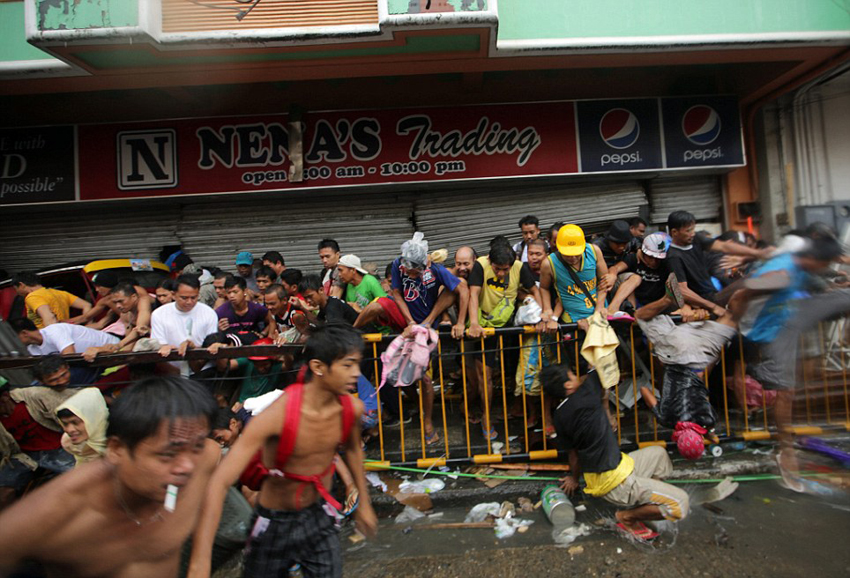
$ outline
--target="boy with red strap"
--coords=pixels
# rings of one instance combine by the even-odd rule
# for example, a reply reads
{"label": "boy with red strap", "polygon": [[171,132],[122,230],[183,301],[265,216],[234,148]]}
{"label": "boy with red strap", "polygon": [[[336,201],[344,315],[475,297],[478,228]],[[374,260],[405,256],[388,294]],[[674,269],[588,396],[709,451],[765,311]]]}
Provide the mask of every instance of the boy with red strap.
{"label": "boy with red strap", "polygon": [[359,426],[363,411],[363,403],[349,396],[359,377],[363,343],[360,333],[350,327],[329,325],[314,331],[304,347],[308,365],[302,379],[285,390],[279,399],[252,420],[220,465],[210,483],[201,521],[195,534],[189,577],[209,577],[212,546],[226,491],[252,463],[258,451],[269,473],[261,479],[257,510],[245,561],[244,576],[283,576],[293,564],[300,563],[305,577],[342,575],[341,551],[333,520],[324,510],[323,502],[334,504],[328,490],[332,479],[334,457],[341,446],[361,498],[355,516],[356,527],[365,535],[375,535],[378,522],[370,502],[364,474]]}

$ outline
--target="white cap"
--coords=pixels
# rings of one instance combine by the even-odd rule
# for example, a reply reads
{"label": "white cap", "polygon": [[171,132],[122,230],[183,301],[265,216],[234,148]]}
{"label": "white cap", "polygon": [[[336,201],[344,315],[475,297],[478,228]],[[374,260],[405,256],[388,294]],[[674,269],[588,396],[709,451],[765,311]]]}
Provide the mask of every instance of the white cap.
{"label": "white cap", "polygon": [[647,255],[660,259],[665,259],[670,243],[670,239],[667,234],[661,232],[657,232],[649,235],[645,238],[642,244],[642,251]]}
{"label": "white cap", "polygon": [[347,267],[352,268],[364,275],[369,273],[362,267],[360,258],[357,256],[352,254],[348,254],[341,257],[338,264]]}

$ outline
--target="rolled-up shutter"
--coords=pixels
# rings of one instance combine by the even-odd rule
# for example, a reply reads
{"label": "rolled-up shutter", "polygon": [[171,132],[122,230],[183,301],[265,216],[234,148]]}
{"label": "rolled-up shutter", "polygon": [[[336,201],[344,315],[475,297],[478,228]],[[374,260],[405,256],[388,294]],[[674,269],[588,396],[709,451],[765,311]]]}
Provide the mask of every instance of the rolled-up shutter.
{"label": "rolled-up shutter", "polygon": [[670,213],[677,210],[685,210],[695,215],[697,221],[709,221],[720,220],[722,213],[722,194],[719,176],[714,175],[708,176],[688,176],[682,177],[660,178],[650,181],[648,187],[651,212],[651,220],[653,224],[665,223]]}
{"label": "rolled-up shutter", "polygon": [[261,258],[264,252],[274,249],[282,254],[288,267],[297,268],[305,272],[317,272],[322,268],[317,253],[317,243],[324,238],[336,239],[343,253],[357,254],[363,263],[374,262],[381,268],[398,255],[400,245],[412,236],[412,206],[409,198],[388,194],[371,194],[354,193],[347,195],[315,194],[305,198],[290,198],[275,201],[246,199],[238,202],[188,205],[184,207],[178,233],[185,251],[197,262],[204,265],[215,265],[231,271],[238,251],[251,251],[255,258]]}
{"label": "rolled-up shutter", "polygon": [[180,212],[163,208],[154,199],[141,204],[115,204],[107,206],[60,206],[31,208],[26,212],[13,211],[3,214],[0,230],[0,268],[13,272],[39,269],[72,262],[111,258],[137,258],[158,259],[161,248],[166,245],[179,243],[176,230]]}
{"label": "rolled-up shutter", "polygon": [[535,186],[525,183],[510,186],[496,185],[485,190],[425,193],[416,199],[416,228],[424,233],[431,249],[446,248],[451,252],[463,245],[470,245],[480,252],[485,252],[490,239],[498,235],[506,235],[513,242],[520,240],[518,221],[525,215],[537,215],[543,232],[555,222],[575,223],[583,227],[586,233],[603,230],[614,219],[638,216],[640,207],[647,203],[642,184],[634,182],[621,183]]}

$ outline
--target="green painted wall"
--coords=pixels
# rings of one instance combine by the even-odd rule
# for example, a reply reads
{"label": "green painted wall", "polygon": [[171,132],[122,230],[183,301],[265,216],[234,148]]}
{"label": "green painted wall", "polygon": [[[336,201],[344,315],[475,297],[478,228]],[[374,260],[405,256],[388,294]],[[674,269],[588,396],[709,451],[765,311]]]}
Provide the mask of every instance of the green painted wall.
{"label": "green painted wall", "polygon": [[388,14],[411,14],[464,11],[481,11],[487,9],[487,0],[429,0],[397,0],[388,0]]}
{"label": "green painted wall", "polygon": [[24,15],[24,2],[0,3],[0,62],[4,62],[28,60],[55,60],[54,58],[37,48],[27,43],[25,34]]}
{"label": "green painted wall", "polygon": [[571,0],[499,0],[499,40],[613,37],[788,32],[793,31],[805,32],[850,30],[850,2],[843,0]]}
{"label": "green painted wall", "polygon": [[138,25],[138,9],[137,0],[36,0],[38,26],[40,30],[86,29],[132,26]]}

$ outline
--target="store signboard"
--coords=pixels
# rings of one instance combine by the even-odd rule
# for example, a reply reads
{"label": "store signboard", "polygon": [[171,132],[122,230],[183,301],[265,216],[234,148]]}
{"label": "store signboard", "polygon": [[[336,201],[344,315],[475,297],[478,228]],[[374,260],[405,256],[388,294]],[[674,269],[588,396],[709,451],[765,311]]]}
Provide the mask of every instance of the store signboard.
{"label": "store signboard", "polygon": [[[286,115],[204,118],[124,124],[83,125],[76,128],[76,155],[79,163],[74,174],[73,127],[45,128],[32,143],[49,143],[46,130],[66,135],[64,146],[34,148],[30,167],[43,167],[26,179],[46,175],[62,179],[67,188],[52,187],[26,197],[25,181],[18,184],[20,203],[75,199],[86,201],[264,191],[295,191],[304,189],[579,174],[654,172],[688,168],[729,168],[744,165],[741,128],[736,99],[729,97],[697,97],[550,102],[386,110],[311,112],[298,119],[298,126]],[[290,157],[291,133],[302,135],[303,179],[293,182]],[[0,143],[24,143],[21,135],[37,129],[22,129],[0,132]],[[11,175],[20,171],[14,158],[0,167]],[[79,189],[72,188],[75,175]]]}
{"label": "store signboard", "polygon": [[75,200],[74,127],[42,127],[0,130],[0,205],[71,201]]}

